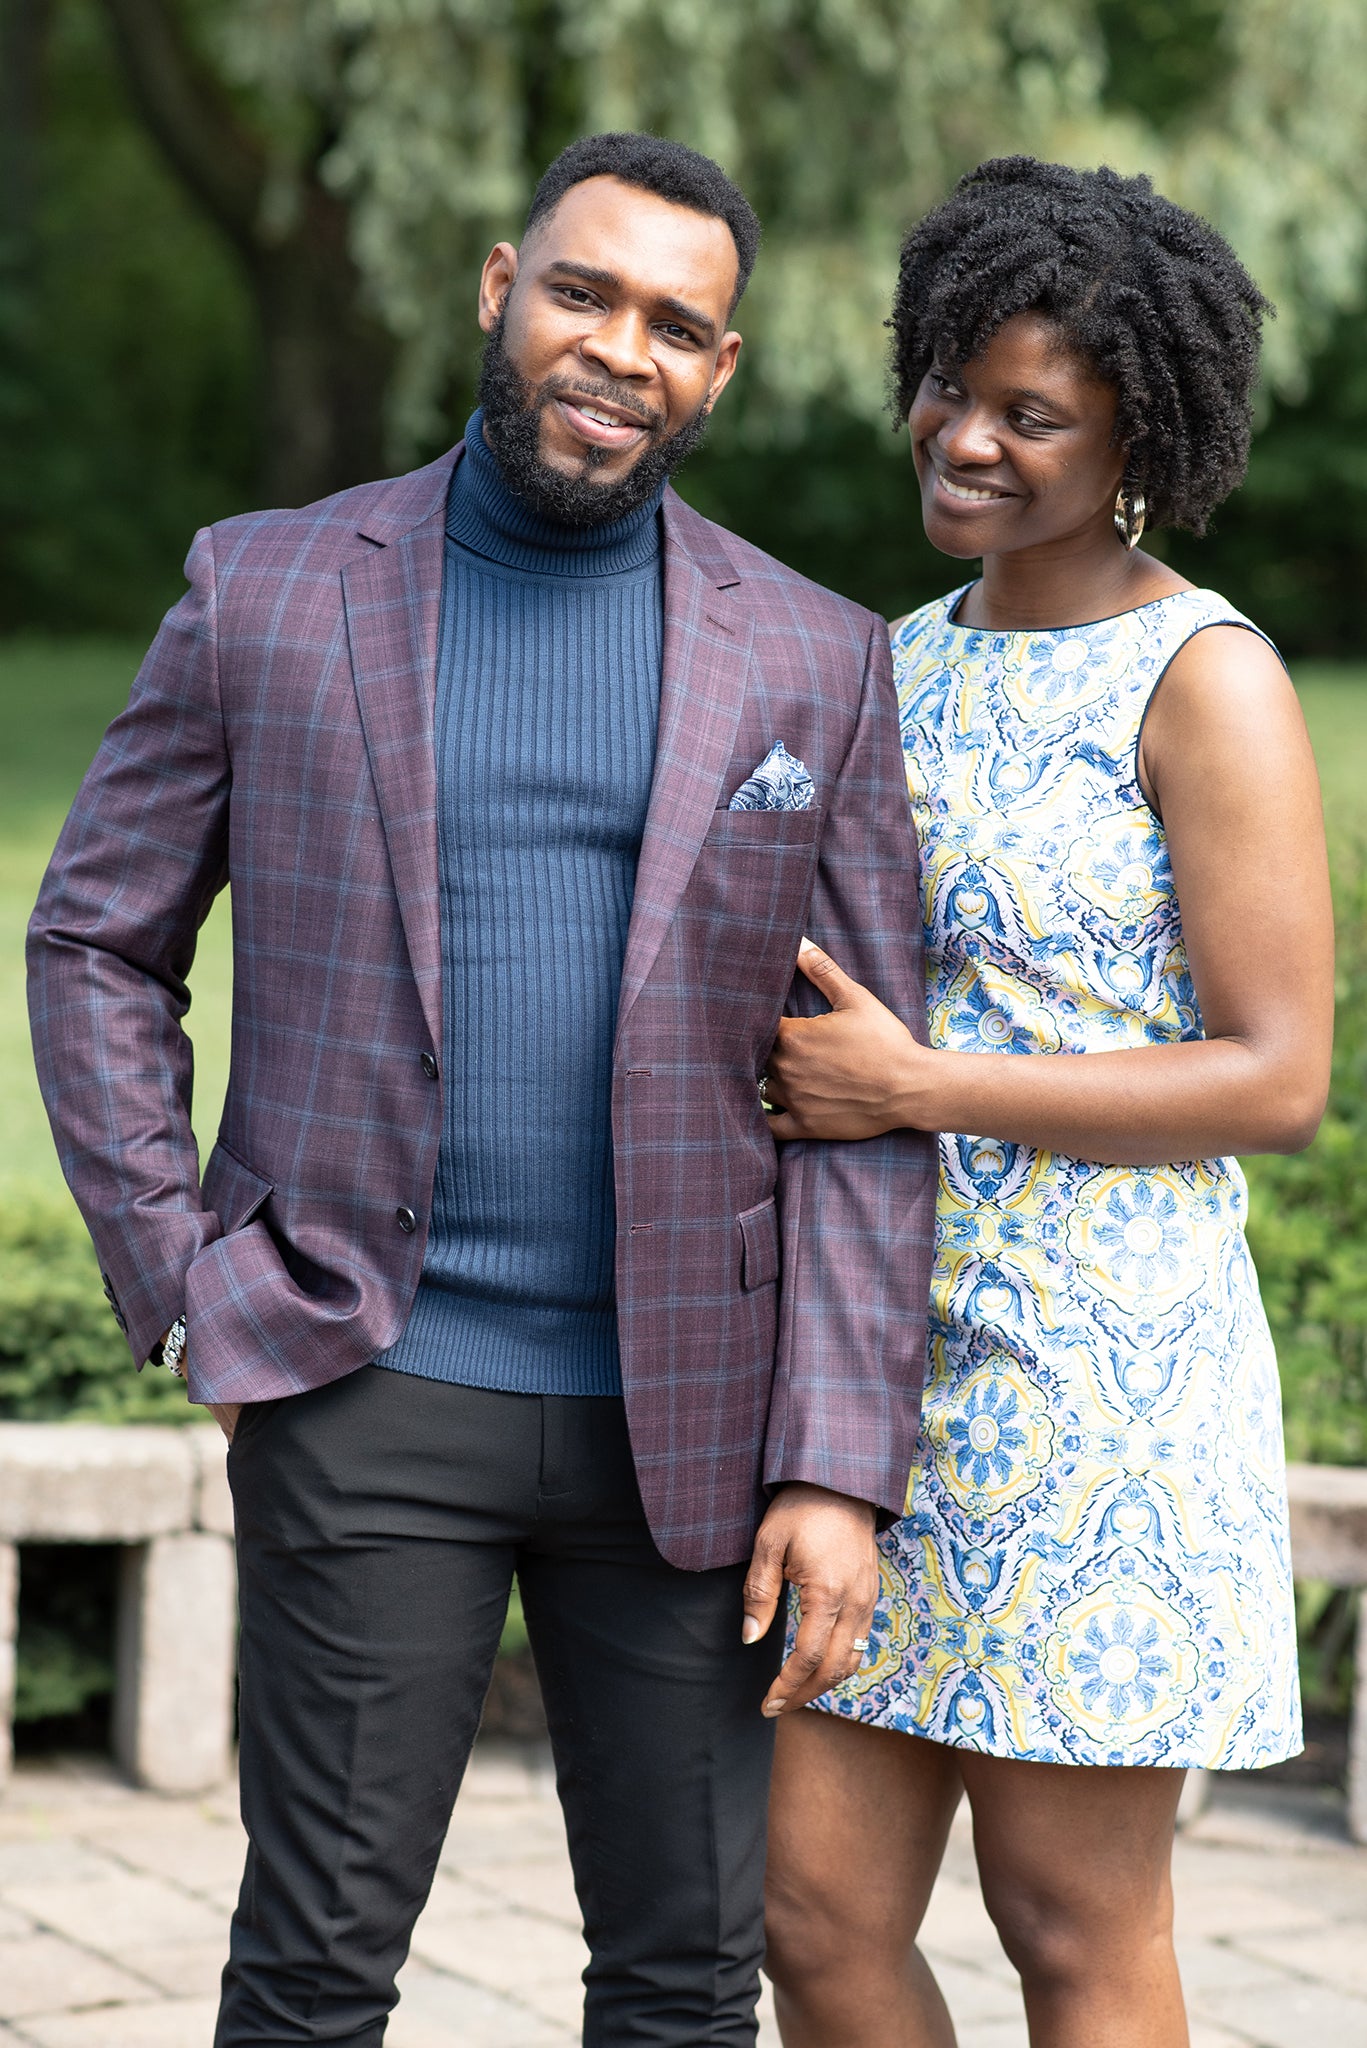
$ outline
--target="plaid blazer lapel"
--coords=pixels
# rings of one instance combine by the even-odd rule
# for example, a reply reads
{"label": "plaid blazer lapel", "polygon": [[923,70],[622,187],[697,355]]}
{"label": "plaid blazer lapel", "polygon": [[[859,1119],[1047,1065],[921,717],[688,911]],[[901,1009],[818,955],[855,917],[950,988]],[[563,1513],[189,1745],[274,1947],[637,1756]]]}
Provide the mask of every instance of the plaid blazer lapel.
{"label": "plaid blazer lapel", "polygon": [[744,696],[754,619],[727,594],[741,579],[713,539],[711,529],[670,490],[664,503],[664,632],[659,727],[654,776],[638,868],[621,985],[619,1020],[624,1018],[648,976],[669,923],[683,894],[720,799]]}
{"label": "plaid blazer lapel", "polygon": [[384,533],[385,520],[371,517],[365,535],[384,543],[343,568],[343,585],[354,682],[409,953],[426,1020],[435,1045],[442,1042],[442,1015],[434,733],[435,671],[444,550],[446,488],[451,464],[433,465],[441,491],[419,522],[391,538]]}

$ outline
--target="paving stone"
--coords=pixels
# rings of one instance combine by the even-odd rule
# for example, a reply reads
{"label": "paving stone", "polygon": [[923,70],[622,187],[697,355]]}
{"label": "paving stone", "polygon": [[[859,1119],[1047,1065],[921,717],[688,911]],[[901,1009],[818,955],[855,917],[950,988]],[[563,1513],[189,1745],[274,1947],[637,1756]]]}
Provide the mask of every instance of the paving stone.
{"label": "paving stone", "polygon": [[24,2034],[39,2048],[204,2048],[212,2039],[217,2013],[217,1999],[196,1999],[104,2006],[96,2010],[24,2021]]}
{"label": "paving stone", "polygon": [[[64,1966],[59,1994],[68,2008],[0,2024],[0,2048],[208,2048],[243,1840],[231,1791],[171,1800],[134,1792],[97,1764],[21,1769],[0,1807],[0,1948],[80,1954],[83,1969],[123,1973],[112,2004],[77,2009],[76,1978]],[[1192,2018],[1192,2048],[1367,2048],[1367,1998],[1355,1958],[1367,1909],[1367,1852],[1332,1834],[1321,1806],[1272,1801],[1260,1819],[1241,1784],[1225,1840],[1181,1838],[1176,1852],[1180,1949]],[[397,2048],[571,2048],[578,2038],[583,1961],[561,1819],[543,1760],[506,1752],[476,1755],[387,2038]],[[955,2016],[960,2048],[1026,2048],[1018,1985],[980,1902],[966,1813],[956,1820],[926,1928],[926,1946]],[[780,2048],[767,1985],[761,2011],[760,2048]],[[40,1912],[56,1931],[23,1936],[25,1919]],[[160,1985],[167,1995],[154,1999],[137,1979]],[[1215,1818],[1227,1791],[1216,1786]]]}
{"label": "paving stone", "polygon": [[1242,1951],[1251,1951],[1260,1962],[1271,1961],[1301,1976],[1312,1978],[1367,2000],[1367,1944],[1361,1929],[1355,1930],[1356,1938],[1347,1938],[1343,1929],[1319,1927],[1295,1933],[1271,1934],[1237,1944]]}
{"label": "paving stone", "polygon": [[470,1918],[503,1911],[508,1903],[502,1895],[482,1882],[482,1877],[472,1878],[439,1869],[435,1877],[424,1912],[447,1918],[462,1913]]}
{"label": "paving stone", "polygon": [[475,1811],[473,1805],[456,1808],[441,1859],[442,1867],[451,1870],[475,1869],[487,1864],[521,1862],[536,1854],[563,1854],[564,1826],[558,1808],[549,1809],[540,1801],[499,1804]]}
{"label": "paving stone", "polygon": [[919,1945],[965,1962],[1000,1965],[1015,1976],[1002,1951],[998,1934],[985,1908],[975,1874],[971,1880],[940,1875],[920,1930]]}
{"label": "paving stone", "polygon": [[386,2048],[470,2048],[561,2048],[577,2039],[577,2032],[556,2025],[508,1998],[425,1966],[421,1960],[409,1960],[399,1977],[400,2003],[386,2030]]}
{"label": "paving stone", "polygon": [[1336,1852],[1348,1860],[1358,1852],[1348,1833],[1344,1800],[1330,1788],[1257,1784],[1257,1774],[1249,1774],[1253,1782],[1229,1777],[1218,1783],[1205,1814],[1184,1833],[1183,1840],[1291,1854]]}
{"label": "paving stone", "polygon": [[1192,1939],[1180,1925],[1176,1948],[1183,1987],[1189,2007],[1194,2011],[1203,2010],[1207,2001],[1229,1989],[1284,1983],[1290,1973],[1267,1962],[1263,1955],[1261,1937],[1256,1938],[1248,1950],[1242,1950],[1223,1940]]}
{"label": "paving stone", "polygon": [[1324,2048],[1367,2048],[1367,2000],[1351,1997],[1325,1984],[1291,1981],[1275,1989],[1263,1986],[1224,1993],[1210,2019],[1263,2048],[1311,2048],[1311,2044],[1324,2044]]}
{"label": "paving stone", "polygon": [[1027,2030],[1023,2016],[1012,2018],[1000,2018],[971,2022],[956,2028],[959,2048],[1029,2048]]}
{"label": "paving stone", "polygon": [[157,1879],[122,1872],[110,1879],[81,1883],[53,1883],[8,1887],[7,1898],[39,1923],[104,1954],[118,1954],[154,1935],[159,1941],[215,1939],[221,1934],[222,1918],[202,1902]]}
{"label": "paving stone", "polygon": [[479,1886],[485,1898],[550,1917],[577,1930],[581,1924],[581,1916],[567,1857],[562,1849],[559,1855],[480,1867],[469,1883]]}
{"label": "paving stone", "polygon": [[16,1940],[0,1940],[0,2017],[9,2019],[142,1996],[146,1989],[138,1980],[87,1949],[75,1946],[47,1932],[38,1932]]}
{"label": "paving stone", "polygon": [[1019,1982],[1014,1973],[1009,1984],[980,1970],[969,1967],[927,1949],[926,1955],[956,2025],[1014,2020],[1022,2016],[1023,2008]]}
{"label": "paving stone", "polygon": [[153,1827],[110,1823],[103,1839],[122,1864],[199,1893],[228,1889],[235,1900],[246,1849],[246,1833],[235,1819],[231,1824],[198,1816],[191,1817],[181,1813],[166,1824]]}
{"label": "paving stone", "polygon": [[1300,1929],[1322,1925],[1323,1909],[1313,1894],[1307,1896],[1299,1886],[1269,1884],[1265,1887],[1229,1883],[1212,1888],[1184,1883],[1179,1875],[1176,1887],[1176,1925],[1182,1937],[1227,1936],[1259,1937],[1264,1931]]}
{"label": "paving stone", "polygon": [[162,1942],[132,1946],[121,1953],[126,1966],[172,1997],[217,1996],[228,1949],[228,1925],[225,1917],[221,1933],[211,1940]]}
{"label": "paving stone", "polygon": [[528,1916],[507,1910],[471,1918],[463,1911],[448,1912],[440,1896],[428,1904],[413,1935],[412,1953],[425,1961],[492,1990],[514,1990],[520,1998],[533,1987],[548,1983],[574,1985],[589,1958],[581,1934],[548,1920],[531,1921]]}
{"label": "paving stone", "polygon": [[0,1843],[0,1894],[11,1904],[10,1894],[19,1886],[40,1883],[79,1883],[119,1876],[121,1870],[115,1861],[79,1840],[59,1838],[16,1840]]}
{"label": "paving stone", "polygon": [[584,1987],[572,1974],[519,1985],[519,1997],[543,2019],[569,2032],[572,2039],[579,2039],[582,2030],[584,2001]]}

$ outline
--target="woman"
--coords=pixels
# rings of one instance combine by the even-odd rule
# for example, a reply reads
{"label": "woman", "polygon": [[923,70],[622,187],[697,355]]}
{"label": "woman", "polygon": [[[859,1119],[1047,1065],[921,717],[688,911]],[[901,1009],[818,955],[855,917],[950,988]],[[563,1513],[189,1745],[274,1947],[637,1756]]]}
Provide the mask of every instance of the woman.
{"label": "woman", "polygon": [[1331,918],[1314,761],[1287,673],[1256,626],[1137,546],[1146,522],[1198,531],[1244,473],[1263,299],[1220,236],[1137,180],[1014,159],[984,164],[906,240],[893,319],[896,408],[908,421],[927,534],[944,554],[983,561],[980,579],[900,621],[892,635],[910,787],[921,844],[930,983],[930,1047],[820,954],[803,956],[832,1013],[786,1023],[767,1078],[779,1138],[852,1138],[903,1125],[944,1131],[924,1427],[905,1520],[886,1535],[874,1638],[857,1676],[780,1724],[771,1849],[771,1966],[787,2048],[944,2048],[954,2028],[915,1941],[961,1790],[970,1798],[984,1898],[1023,1986],[1033,2048],[1175,2048],[1188,2039],[1171,1939],[1170,1850],[1184,1769],[1270,1765],[1301,1748],[1276,1365],[1244,1237],[1245,1185],[1231,1153],[1296,1150],[1311,1140],[1325,1105],[1332,1015]]}

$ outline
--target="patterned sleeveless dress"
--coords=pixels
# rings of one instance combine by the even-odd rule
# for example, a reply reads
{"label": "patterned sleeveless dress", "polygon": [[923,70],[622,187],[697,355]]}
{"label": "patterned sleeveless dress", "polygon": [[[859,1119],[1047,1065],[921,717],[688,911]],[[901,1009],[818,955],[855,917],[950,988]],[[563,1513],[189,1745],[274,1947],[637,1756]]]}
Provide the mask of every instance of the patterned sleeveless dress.
{"label": "patterned sleeveless dress", "polygon": [[[818,1704],[827,1711],[1002,1757],[1061,1763],[1246,1768],[1281,1761],[1302,1747],[1277,1365],[1244,1233],[1246,1182],[1232,1158],[1138,1168],[1100,1165],[986,1137],[943,1136],[924,1422],[904,1520],[882,1539],[882,1589],[864,1668]],[[1204,626],[1250,624],[1211,591],[1184,591],[1099,623],[1047,631],[986,631],[954,624],[962,589],[910,615],[892,641],[909,785],[921,842],[932,1044],[977,1053],[1102,1051],[1201,1037],[1163,829],[1137,782],[1137,740],[1151,693],[1178,649]]]}

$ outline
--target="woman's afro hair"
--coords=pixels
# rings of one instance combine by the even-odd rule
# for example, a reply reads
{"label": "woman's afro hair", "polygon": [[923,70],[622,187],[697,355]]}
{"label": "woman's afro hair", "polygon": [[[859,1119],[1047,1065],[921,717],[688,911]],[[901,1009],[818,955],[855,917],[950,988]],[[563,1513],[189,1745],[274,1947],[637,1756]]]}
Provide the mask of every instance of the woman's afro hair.
{"label": "woman's afro hair", "polygon": [[1128,448],[1127,479],[1144,490],[1150,523],[1204,531],[1212,510],[1242,481],[1247,461],[1262,316],[1272,310],[1227,243],[1208,223],[1156,194],[1147,176],[1123,177],[1107,167],[1085,172],[1020,156],[987,161],[960,180],[950,197],[911,230],[903,245],[892,316],[891,397],[897,420],[904,423],[923,377],[934,361],[958,368],[980,354],[1002,324],[1018,312],[1035,311],[1058,323],[1071,345],[1118,394],[1115,440]]}

